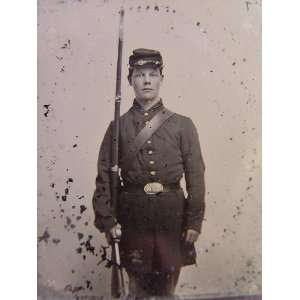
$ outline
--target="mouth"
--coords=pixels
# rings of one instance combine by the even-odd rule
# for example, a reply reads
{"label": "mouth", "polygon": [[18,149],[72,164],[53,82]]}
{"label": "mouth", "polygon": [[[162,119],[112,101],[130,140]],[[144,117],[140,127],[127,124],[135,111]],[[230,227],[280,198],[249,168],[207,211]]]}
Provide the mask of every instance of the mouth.
{"label": "mouth", "polygon": [[143,91],[148,92],[148,91],[152,91],[153,90],[149,88],[145,88],[144,90],[143,88]]}

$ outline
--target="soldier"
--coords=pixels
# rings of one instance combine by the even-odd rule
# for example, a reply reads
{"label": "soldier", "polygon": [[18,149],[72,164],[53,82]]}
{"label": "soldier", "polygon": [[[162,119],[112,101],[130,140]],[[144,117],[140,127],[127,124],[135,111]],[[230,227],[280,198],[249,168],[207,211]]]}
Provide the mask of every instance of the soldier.
{"label": "soldier", "polygon": [[[182,266],[196,263],[196,257],[194,245],[200,233],[205,209],[204,197],[205,193],[204,172],[205,168],[201,152],[197,131],[191,119],[166,109],[159,95],[160,87],[163,81],[163,60],[159,51],[144,49],[135,49],[129,59],[129,69],[128,80],[134,91],[135,97],[132,107],[125,114],[120,117],[120,192],[116,213],[113,212],[110,203],[111,185],[110,185],[112,122],[107,130],[101,145],[98,161],[98,174],[96,180],[96,188],[93,198],[93,205],[95,213],[95,225],[101,232],[105,232],[109,243],[117,228],[122,228],[122,233],[120,243],[121,261],[129,276],[129,293],[132,298],[155,296],[173,296]],[[187,196],[186,198],[180,184],[184,173],[186,184]],[[149,136],[149,130],[155,131]]]}

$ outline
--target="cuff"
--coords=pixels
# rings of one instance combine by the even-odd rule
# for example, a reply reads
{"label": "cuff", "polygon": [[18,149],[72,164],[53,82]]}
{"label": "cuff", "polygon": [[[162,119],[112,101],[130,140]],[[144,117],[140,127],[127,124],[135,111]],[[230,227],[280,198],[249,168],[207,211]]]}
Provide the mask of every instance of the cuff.
{"label": "cuff", "polygon": [[101,219],[99,218],[95,218],[94,224],[97,229],[101,232],[107,232],[117,223],[115,218],[112,216],[108,216],[104,217],[101,217]]}

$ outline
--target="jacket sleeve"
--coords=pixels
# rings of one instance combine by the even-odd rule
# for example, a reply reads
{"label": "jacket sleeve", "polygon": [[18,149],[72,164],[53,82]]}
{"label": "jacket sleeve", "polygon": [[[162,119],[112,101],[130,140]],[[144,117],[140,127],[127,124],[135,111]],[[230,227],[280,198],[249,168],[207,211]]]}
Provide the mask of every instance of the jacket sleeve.
{"label": "jacket sleeve", "polygon": [[197,130],[195,126],[189,117],[183,129],[183,133],[181,139],[181,148],[183,160],[184,170],[185,175],[186,187],[188,195],[185,210],[185,229],[193,229],[201,233],[201,229],[204,216],[205,208],[205,180],[204,176],[205,166],[202,155]]}
{"label": "jacket sleeve", "polygon": [[92,201],[95,215],[94,225],[102,232],[106,232],[112,228],[115,223],[115,219],[111,205],[111,198],[110,173],[111,151],[112,129],[112,123],[111,123],[107,130],[101,144],[97,163],[97,167],[96,188],[94,192]]}

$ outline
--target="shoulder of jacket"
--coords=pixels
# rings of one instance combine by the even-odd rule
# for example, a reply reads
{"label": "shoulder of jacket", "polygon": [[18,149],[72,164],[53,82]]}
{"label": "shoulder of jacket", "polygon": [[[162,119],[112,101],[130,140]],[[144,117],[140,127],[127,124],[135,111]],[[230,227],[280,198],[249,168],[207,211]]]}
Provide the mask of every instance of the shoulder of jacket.
{"label": "shoulder of jacket", "polygon": [[182,122],[184,123],[188,123],[192,121],[191,118],[188,117],[175,112],[174,113],[173,117],[177,119],[177,120]]}
{"label": "shoulder of jacket", "polygon": [[121,121],[125,120],[130,116],[131,112],[130,108],[129,110],[121,115],[120,118]]}

